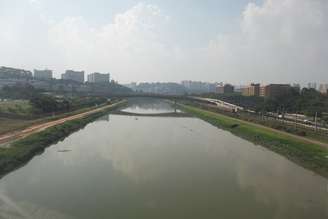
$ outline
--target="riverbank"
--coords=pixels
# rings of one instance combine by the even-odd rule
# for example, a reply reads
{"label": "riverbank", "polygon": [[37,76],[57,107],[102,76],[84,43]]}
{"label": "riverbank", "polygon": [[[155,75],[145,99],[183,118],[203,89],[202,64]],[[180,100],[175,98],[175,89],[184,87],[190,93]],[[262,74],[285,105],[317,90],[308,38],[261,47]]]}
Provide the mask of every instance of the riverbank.
{"label": "riverbank", "polygon": [[231,117],[190,106],[179,104],[180,107],[185,111],[219,128],[229,131],[233,134],[255,143],[266,147],[273,151],[278,153],[284,156],[290,160],[327,178],[328,178],[328,149],[321,146],[312,141],[296,136],[266,127],[256,124],[237,119]]}
{"label": "riverbank", "polygon": [[72,133],[84,127],[89,123],[126,103],[125,101],[120,101],[120,102],[87,112],[82,114],[76,115],[69,120],[62,121],[61,123],[55,124],[53,126],[44,128],[44,129],[37,132],[31,134],[19,140],[13,142],[7,147],[0,148],[0,177],[6,174],[23,165],[33,158],[34,156],[43,152],[45,148],[63,139]]}
{"label": "riverbank", "polygon": [[22,138],[23,138],[29,135],[37,132],[42,131],[47,128],[51,127],[55,125],[61,124],[67,121],[83,117],[90,114],[100,111],[104,110],[109,107],[113,107],[111,106],[116,105],[118,104],[114,102],[115,103],[109,103],[87,109],[83,108],[79,110],[63,114],[48,118],[42,120],[37,123],[33,123],[32,125],[25,127],[25,129],[16,130],[6,134],[0,135],[0,146],[4,147],[3,145],[8,142]]}
{"label": "riverbank", "polygon": [[22,130],[29,127],[33,125],[36,125],[56,120],[70,116],[93,110],[107,105],[108,104],[103,104],[101,105],[88,107],[84,107],[73,111],[58,113],[55,115],[48,115],[50,114],[42,115],[27,116],[11,115],[4,115],[2,112],[0,115],[0,145],[1,143],[1,137],[8,134]]}

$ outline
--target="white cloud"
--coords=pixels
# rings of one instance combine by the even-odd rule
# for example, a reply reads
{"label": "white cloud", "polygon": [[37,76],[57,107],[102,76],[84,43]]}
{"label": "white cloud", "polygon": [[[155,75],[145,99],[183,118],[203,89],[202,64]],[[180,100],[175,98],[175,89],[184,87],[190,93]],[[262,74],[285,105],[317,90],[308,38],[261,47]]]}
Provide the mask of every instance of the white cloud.
{"label": "white cloud", "polygon": [[328,47],[326,41],[328,34],[328,1],[324,0],[267,0],[264,4],[260,6],[253,3],[248,4],[243,13],[241,24],[240,32],[232,34],[218,36],[218,39],[211,42],[209,49],[211,56],[217,59],[222,71],[230,77],[234,76],[242,81],[272,81],[276,82],[325,80],[328,81],[327,71],[328,67]]}
{"label": "white cloud", "polygon": [[38,3],[40,1],[38,0],[30,0],[28,1],[32,4]]}
{"label": "white cloud", "polygon": [[171,58],[171,54],[170,50],[175,50],[170,46],[165,38],[166,30],[169,26],[169,17],[162,14],[161,10],[157,6],[148,4],[140,3],[122,13],[116,15],[113,20],[102,26],[91,26],[85,18],[81,17],[65,17],[64,19],[57,21],[46,16],[40,4],[36,1],[28,1],[28,3],[17,9],[17,14],[24,12],[21,16],[0,16],[0,23],[2,30],[0,33],[0,44],[1,48],[0,55],[1,61],[0,65],[6,65],[27,68],[31,69],[48,67],[57,71],[57,77],[63,71],[68,68],[83,69],[88,72],[97,71],[112,72],[117,78],[125,81],[145,78],[155,79],[154,70],[160,68],[159,66],[163,64],[161,71],[165,70],[166,66],[165,59]]}
{"label": "white cloud", "polygon": [[113,22],[100,27],[93,28],[81,17],[69,17],[49,28],[49,41],[53,46],[60,49],[66,63],[66,67],[83,68],[90,71],[112,71],[124,75],[127,79],[130,74],[136,73],[144,78],[148,75],[152,75],[156,65],[160,65],[163,60],[170,55],[168,46],[165,42],[165,34],[164,30],[169,21],[168,17],[163,15],[158,7],[140,3],[123,13],[116,15]]}
{"label": "white cloud", "polygon": [[111,72],[119,81],[177,81],[185,79],[201,80],[224,81],[235,83],[244,83],[254,81],[264,82],[321,81],[328,81],[327,75],[328,63],[328,45],[326,41],[328,34],[328,0],[267,0],[261,5],[251,3],[246,6],[240,17],[240,26],[239,31],[227,34],[220,34],[209,43],[203,42],[205,48],[179,47],[176,34],[171,27],[174,20],[164,14],[158,6],[140,3],[122,13],[115,15],[113,19],[100,26],[92,26],[85,17],[66,17],[57,21],[47,16],[39,1],[19,7],[13,15],[0,16],[0,25],[2,30],[0,34],[0,65],[8,65],[32,69],[48,67],[57,71],[57,75],[68,68],[83,69],[88,72],[95,71]]}

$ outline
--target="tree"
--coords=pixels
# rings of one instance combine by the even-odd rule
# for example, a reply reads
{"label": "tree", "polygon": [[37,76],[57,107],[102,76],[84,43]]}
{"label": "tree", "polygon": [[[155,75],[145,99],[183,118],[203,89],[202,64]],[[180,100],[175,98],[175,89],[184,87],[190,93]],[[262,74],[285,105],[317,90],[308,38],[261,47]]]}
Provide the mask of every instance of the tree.
{"label": "tree", "polygon": [[58,112],[69,111],[71,107],[71,102],[65,99],[56,99],[55,97],[48,95],[37,95],[30,99],[30,103],[32,104],[34,108],[42,112],[43,113],[47,113]]}

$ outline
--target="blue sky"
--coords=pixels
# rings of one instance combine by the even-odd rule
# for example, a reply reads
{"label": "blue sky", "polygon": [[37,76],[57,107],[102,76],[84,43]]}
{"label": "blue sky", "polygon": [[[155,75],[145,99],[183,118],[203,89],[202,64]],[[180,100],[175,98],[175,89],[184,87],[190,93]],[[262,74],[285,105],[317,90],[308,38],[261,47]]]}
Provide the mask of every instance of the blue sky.
{"label": "blue sky", "polygon": [[40,68],[48,68],[53,69],[57,78],[66,69],[82,69],[89,73],[95,71],[110,72],[115,79],[123,83],[134,81],[169,81],[194,80],[226,82],[237,84],[246,84],[251,82],[272,83],[305,83],[309,81],[328,82],[327,74],[328,64],[328,46],[326,42],[328,35],[328,0],[181,0],[146,0],[142,1],[128,0],[0,0],[0,65],[18,67],[29,69]]}

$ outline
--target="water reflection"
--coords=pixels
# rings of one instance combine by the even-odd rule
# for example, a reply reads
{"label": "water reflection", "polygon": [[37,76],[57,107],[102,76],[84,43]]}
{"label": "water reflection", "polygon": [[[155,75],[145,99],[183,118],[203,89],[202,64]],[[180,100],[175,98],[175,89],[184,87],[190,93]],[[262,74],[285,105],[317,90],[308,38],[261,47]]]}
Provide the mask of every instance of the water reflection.
{"label": "water reflection", "polygon": [[109,122],[110,120],[110,114],[106,115],[105,115],[97,119],[96,121],[105,121]]}
{"label": "water reflection", "polygon": [[182,112],[174,107],[170,102],[158,99],[150,98],[131,98],[133,99],[129,99],[129,102],[128,107],[125,108],[121,111],[143,114],[148,114],[155,113],[153,114],[163,113],[178,112]]}
{"label": "water reflection", "polygon": [[[282,157],[262,147],[254,145],[227,132],[218,129],[198,119],[192,118],[164,118],[142,117],[135,121],[134,117],[111,115],[110,119],[100,119],[55,145],[47,149],[45,153],[37,157],[24,167],[8,175],[0,181],[0,194],[6,194],[0,198],[0,217],[10,212],[11,218],[24,218],[22,213],[34,216],[34,212],[43,212],[42,215],[51,215],[55,218],[203,218],[314,218],[327,218],[328,214],[327,180],[294,164]],[[59,150],[70,150],[66,153],[58,153]]]}

